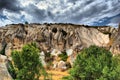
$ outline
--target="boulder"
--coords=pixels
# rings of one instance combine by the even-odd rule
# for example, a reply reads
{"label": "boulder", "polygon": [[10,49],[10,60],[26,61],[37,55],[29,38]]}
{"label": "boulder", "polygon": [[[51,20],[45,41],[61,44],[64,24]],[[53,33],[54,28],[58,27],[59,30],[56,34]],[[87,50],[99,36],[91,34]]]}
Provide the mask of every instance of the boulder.
{"label": "boulder", "polygon": [[58,56],[60,53],[61,55],[61,51],[57,50],[58,49],[53,49],[53,50],[50,54],[53,56]]}
{"label": "boulder", "polygon": [[0,55],[0,80],[12,80],[12,78],[9,73],[7,67],[6,63],[7,65],[7,57],[3,55]]}
{"label": "boulder", "polygon": [[12,80],[12,78],[9,73],[8,71],[5,63],[0,63],[0,80]]}
{"label": "boulder", "polygon": [[66,50],[67,56],[69,56],[73,54],[73,49],[68,49]]}
{"label": "boulder", "polygon": [[3,63],[7,61],[7,56],[5,56],[0,54],[0,62]]}
{"label": "boulder", "polygon": [[61,70],[62,71],[63,71],[67,69],[66,62],[63,61],[59,61],[58,64],[57,68]]}

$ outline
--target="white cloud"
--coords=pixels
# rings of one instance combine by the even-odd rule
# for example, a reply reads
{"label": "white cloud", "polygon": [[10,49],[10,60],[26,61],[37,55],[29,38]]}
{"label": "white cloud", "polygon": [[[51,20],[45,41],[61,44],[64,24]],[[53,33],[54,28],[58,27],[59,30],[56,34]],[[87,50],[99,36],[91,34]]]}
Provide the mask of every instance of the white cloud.
{"label": "white cloud", "polygon": [[[16,13],[7,11],[7,10],[2,13],[7,16],[8,19],[14,22],[20,22],[23,20],[20,20],[21,16],[24,15],[24,19],[29,22],[60,22],[64,22],[82,24],[86,24],[93,25],[93,23],[99,21],[100,23],[100,20],[105,18],[105,17],[109,18],[117,15],[120,14],[120,6],[119,2],[112,0],[53,0],[55,1],[51,0],[19,0],[20,3],[23,9],[20,13]],[[114,25],[118,23],[119,22],[114,22],[113,20],[108,24],[113,25]],[[102,20],[101,22],[103,22]]]}
{"label": "white cloud", "polygon": [[109,25],[107,26],[118,27],[119,24],[114,23],[110,23],[106,25]]}
{"label": "white cloud", "polygon": [[[14,24],[18,23],[22,23],[24,21],[20,18],[23,16],[19,13],[10,12],[6,10],[3,11],[4,16],[6,16],[7,20],[6,20],[2,21],[6,23],[3,24],[6,25],[8,23],[8,24],[12,23],[16,23]],[[7,22],[5,21],[9,21]]]}
{"label": "white cloud", "polygon": [[14,23],[10,20],[6,19],[0,19],[0,27],[5,26],[7,24],[11,24]]}
{"label": "white cloud", "polygon": [[20,4],[24,7],[28,6],[29,4],[33,4],[34,2],[34,0],[19,0]]}

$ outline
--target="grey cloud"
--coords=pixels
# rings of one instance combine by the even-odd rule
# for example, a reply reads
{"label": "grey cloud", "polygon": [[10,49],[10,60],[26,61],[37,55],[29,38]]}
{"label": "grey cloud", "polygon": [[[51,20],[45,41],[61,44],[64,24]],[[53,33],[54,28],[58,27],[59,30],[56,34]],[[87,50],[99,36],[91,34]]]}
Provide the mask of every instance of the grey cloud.
{"label": "grey cloud", "polygon": [[[109,16],[111,17],[117,15],[117,13],[120,13],[120,7],[119,9],[120,5],[118,2],[116,5],[115,5],[111,7],[113,8],[109,9],[108,3],[100,2],[97,3],[97,0],[95,3],[94,1],[92,2],[93,1],[90,2],[86,3],[88,2],[83,2],[84,4],[83,3],[81,8],[81,5],[79,5],[74,9],[70,9],[70,13],[66,15],[63,16],[65,17],[69,17],[65,19],[67,19],[67,21],[74,23],[78,23],[82,22],[80,23],[85,23],[85,21],[82,21],[86,18],[88,18],[86,22],[90,22],[92,23],[90,24],[94,23],[90,20],[95,19],[93,20],[97,21],[96,18],[99,20],[99,19],[103,18],[105,18],[101,16],[106,15],[106,17]],[[88,7],[89,8],[85,9],[86,5]],[[96,4],[93,4],[94,3]],[[94,5],[91,5],[92,4]]]}
{"label": "grey cloud", "polygon": [[21,9],[22,11],[22,8],[21,8],[19,3],[18,0],[0,0],[0,10],[1,12],[5,9],[9,11],[16,12],[20,12]]}
{"label": "grey cloud", "polygon": [[82,1],[84,6],[85,6],[95,1],[96,0],[84,0],[86,1],[82,0],[84,1],[80,0],[68,0],[68,2],[73,3],[75,5],[77,2]]}
{"label": "grey cloud", "polygon": [[85,0],[87,1],[83,4],[86,5],[87,5],[95,1],[96,0]]}
{"label": "grey cloud", "polygon": [[[28,21],[32,16],[32,22],[57,22],[66,23],[64,22],[73,23],[83,24],[86,23],[94,23],[95,20],[96,22],[104,18],[104,17],[108,17],[108,18],[116,15],[120,13],[120,4],[116,2],[112,1],[114,0],[110,0],[106,2],[105,1],[107,0],[69,0],[65,1],[61,0],[58,1],[59,3],[50,2],[51,0],[50,1],[46,0],[32,0],[32,3],[29,4],[24,7],[22,5],[20,6],[19,2],[17,2],[21,0],[0,0],[0,11],[3,11],[1,10],[6,9],[12,12],[17,12],[18,14],[21,10],[26,13],[25,17],[28,16],[27,18],[24,18]],[[45,5],[48,7],[44,9],[39,9],[36,5],[41,1],[41,2],[43,1],[43,5]],[[118,23],[117,21],[120,19],[111,19],[111,23]],[[70,5],[68,4],[72,4],[72,6]],[[11,18],[13,18],[12,16]]]}
{"label": "grey cloud", "polygon": [[68,0],[68,2],[70,2],[74,4],[78,1],[80,0]]}
{"label": "grey cloud", "polygon": [[112,23],[120,23],[120,14],[114,17],[109,21]]}
{"label": "grey cloud", "polygon": [[54,16],[55,17],[53,13],[50,12],[52,11],[48,11],[47,14],[50,19],[54,20]]}
{"label": "grey cloud", "polygon": [[46,11],[42,9],[40,9],[34,5],[32,4],[30,4],[24,9],[26,13],[33,17],[33,21],[35,22],[44,21],[47,16],[46,13]]}
{"label": "grey cloud", "polygon": [[[107,5],[105,5],[99,6],[99,4],[91,5],[84,5],[87,3],[84,3],[81,8],[81,5],[79,5],[75,8],[71,9],[67,12],[63,14],[63,17],[69,17],[67,19],[69,20],[66,20],[74,23],[79,23],[82,19],[86,18],[90,18],[88,17],[93,18],[95,17],[93,16],[98,16],[99,13],[100,15],[102,11],[108,8]],[[88,6],[88,7],[86,10],[85,7]],[[89,3],[88,2],[88,4],[89,4]],[[65,16],[65,14],[66,14],[66,15]]]}

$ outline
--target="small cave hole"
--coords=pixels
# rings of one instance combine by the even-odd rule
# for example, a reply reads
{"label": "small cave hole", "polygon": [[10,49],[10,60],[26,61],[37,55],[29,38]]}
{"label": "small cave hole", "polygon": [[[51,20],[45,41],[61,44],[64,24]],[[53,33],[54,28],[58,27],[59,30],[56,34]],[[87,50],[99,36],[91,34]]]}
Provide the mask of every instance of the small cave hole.
{"label": "small cave hole", "polygon": [[53,28],[52,31],[52,32],[57,33],[57,28]]}
{"label": "small cave hole", "polygon": [[63,30],[62,31],[63,36],[65,36],[66,38],[67,32]]}

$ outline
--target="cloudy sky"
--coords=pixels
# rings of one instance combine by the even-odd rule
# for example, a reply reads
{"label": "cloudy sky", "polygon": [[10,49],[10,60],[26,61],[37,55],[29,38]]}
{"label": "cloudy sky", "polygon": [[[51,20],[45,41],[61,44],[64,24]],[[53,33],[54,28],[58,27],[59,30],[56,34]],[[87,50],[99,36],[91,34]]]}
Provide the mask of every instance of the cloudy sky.
{"label": "cloudy sky", "polygon": [[104,25],[108,25],[116,27],[118,26],[118,23],[120,23],[120,0],[0,0],[0,26],[3,26],[7,24],[18,23],[23,23],[26,21],[30,23],[67,23],[79,24],[92,25],[96,26],[97,25],[99,26]]}

